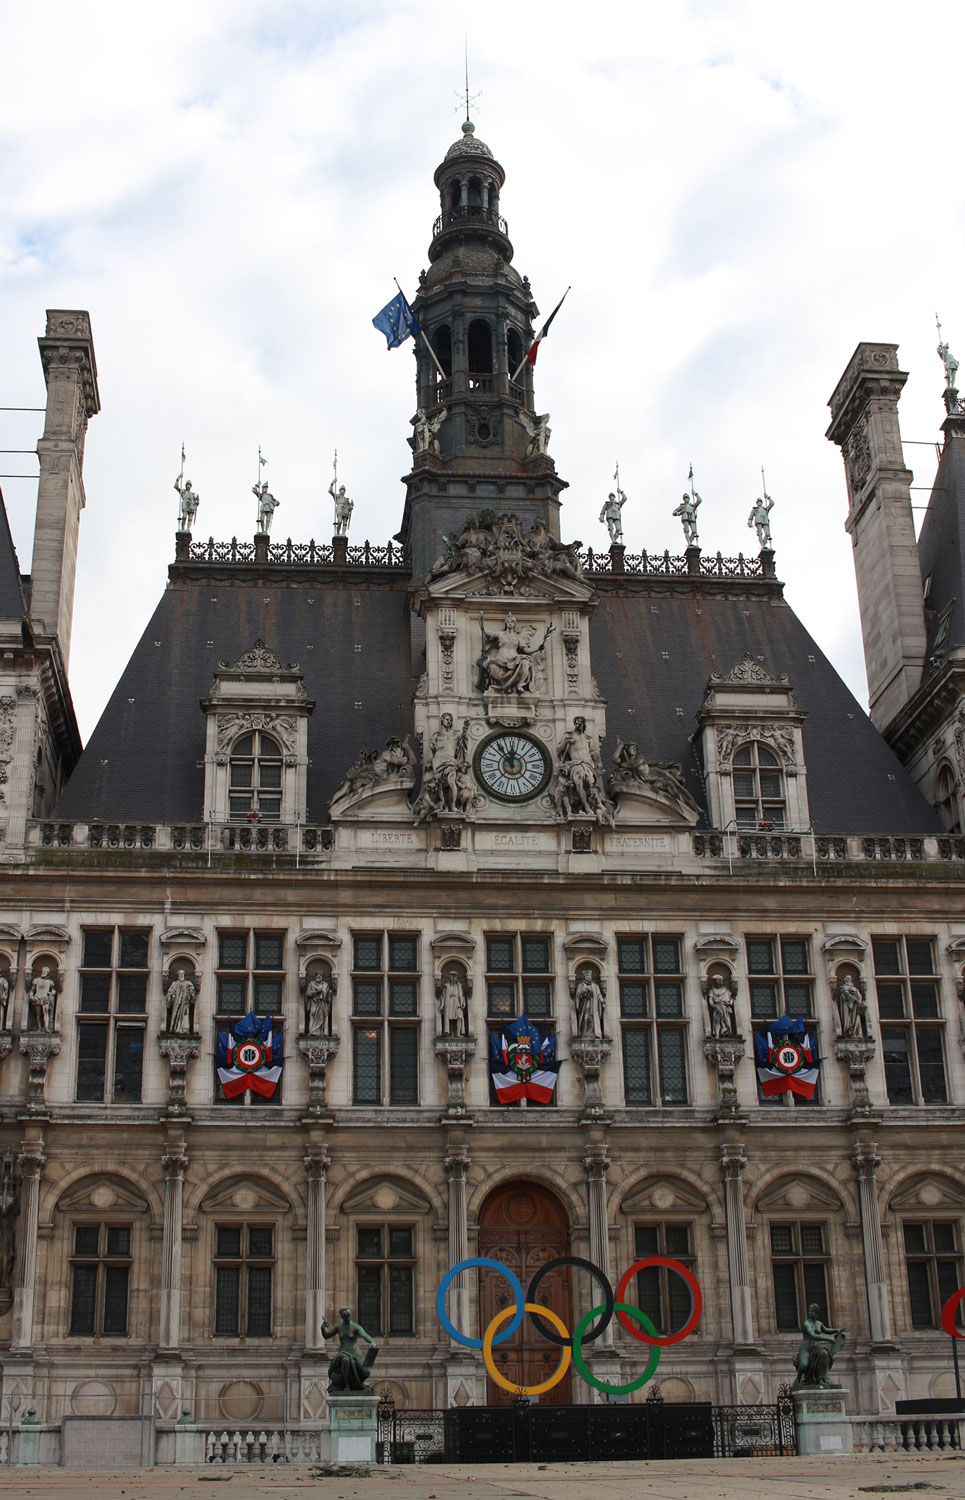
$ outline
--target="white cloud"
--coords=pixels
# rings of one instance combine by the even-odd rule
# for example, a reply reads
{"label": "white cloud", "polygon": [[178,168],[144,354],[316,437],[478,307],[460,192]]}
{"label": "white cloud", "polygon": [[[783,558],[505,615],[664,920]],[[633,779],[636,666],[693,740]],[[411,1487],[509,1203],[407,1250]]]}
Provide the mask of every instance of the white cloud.
{"label": "white cloud", "polygon": [[[5,331],[4,404],[42,404],[44,388],[35,346],[46,306],[90,309],[104,405],[89,434],[72,675],[83,731],[88,732],[163,588],[177,505],[171,486],[183,438],[202,503],[198,533],[251,535],[257,443],[269,454],[279,536],[327,538],[332,449],[357,504],[352,534],[382,541],[398,527],[413,401],[411,354],[387,352],[368,321],[391,293],[393,275],[414,289],[438,206],[431,175],[457,131],[464,31],[468,30],[478,129],[508,171],[502,200],[520,266],[545,312],[574,285],[536,369],[539,408],[552,412],[554,458],[566,480],[564,531],[600,546],[599,505],[619,457],[630,547],[680,548],[673,508],[692,460],[704,498],[700,534],[707,550],[752,549],[745,518],[766,464],[779,566],[791,602],[856,690],[864,681],[840,460],[824,439],[827,399],[858,339],[895,340],[910,376],[901,410],[906,438],[936,438],[943,413],[933,317],[937,305],[953,348],[965,348],[965,314],[958,288],[963,210],[950,159],[956,124],[940,101],[964,23],[950,6],[911,13],[895,4],[615,4],[577,10],[540,0],[475,9],[435,3],[176,3],[148,13],[106,0],[82,11],[59,1],[7,14],[2,67],[8,220],[0,242],[0,318]],[[29,566],[34,486],[2,482],[24,566]],[[25,446],[22,419],[2,418],[3,447]],[[908,448],[920,484],[934,472],[929,448]]]}

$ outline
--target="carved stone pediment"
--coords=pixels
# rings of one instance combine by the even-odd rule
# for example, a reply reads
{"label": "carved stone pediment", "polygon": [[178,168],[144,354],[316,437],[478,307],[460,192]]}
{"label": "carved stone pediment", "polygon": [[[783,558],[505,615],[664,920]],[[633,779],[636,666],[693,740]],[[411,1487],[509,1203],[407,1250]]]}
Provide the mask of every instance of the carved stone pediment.
{"label": "carved stone pediment", "polygon": [[595,597],[593,589],[582,580],[556,575],[526,579],[516,588],[504,587],[490,576],[477,572],[456,574],[439,585],[429,585],[426,592],[430,598],[451,600],[486,601],[486,606],[498,608],[502,602],[508,607],[515,605],[520,599],[573,606],[591,603]]}
{"label": "carved stone pediment", "polygon": [[565,545],[555,540],[542,521],[538,519],[526,532],[517,514],[485,510],[467,516],[460,534],[449,539],[444,553],[429,572],[424,593],[436,597],[446,597],[459,588],[478,594],[513,596],[535,595],[546,586],[568,590],[576,584],[588,599],[593,593],[584,580],[578,541]]}
{"label": "carved stone pediment", "polygon": [[350,817],[359,817],[383,819],[403,819],[408,827],[412,821],[411,794],[415,786],[415,774],[410,774],[394,777],[345,793],[340,792],[332,800],[329,811],[330,818],[333,822]]}
{"label": "carved stone pediment", "polygon": [[219,660],[218,671],[241,675],[266,675],[291,674],[298,673],[300,669],[297,661],[284,665],[273,651],[260,638],[233,663],[225,659]]}
{"label": "carved stone pediment", "polygon": [[388,1174],[367,1179],[344,1200],[343,1207],[346,1211],[381,1213],[400,1211],[407,1213],[425,1213],[430,1211],[431,1204],[413,1185]]}
{"label": "carved stone pediment", "polygon": [[648,784],[620,782],[611,776],[608,781],[608,789],[616,804],[615,824],[616,828],[637,827],[695,827],[702,815],[688,792],[682,786],[675,794]]}
{"label": "carved stone pediment", "polygon": [[677,1178],[665,1174],[657,1177],[648,1179],[631,1190],[621,1203],[621,1211],[630,1214],[647,1211],[664,1213],[668,1211],[685,1209],[705,1213],[709,1206],[694,1188]]}
{"label": "carved stone pediment", "polygon": [[291,1206],[288,1200],[262,1179],[254,1176],[240,1176],[220,1184],[203,1198],[201,1206],[205,1212],[283,1212],[289,1210]]}
{"label": "carved stone pediment", "polygon": [[0,942],[17,944],[23,939],[23,933],[21,928],[12,925],[0,924]]}
{"label": "carved stone pediment", "polygon": [[951,957],[957,961],[965,960],[965,937],[957,937],[948,942],[946,950]]}
{"label": "carved stone pediment", "polygon": [[936,1210],[947,1212],[951,1210],[960,1211],[965,1205],[965,1191],[949,1177],[936,1172],[919,1175],[903,1184],[890,1200],[889,1208],[894,1211],[921,1214]]}
{"label": "carved stone pediment", "polygon": [[298,933],[295,939],[296,947],[300,949],[305,948],[327,951],[337,950],[341,945],[342,940],[336,931],[329,929],[309,929],[305,928]]}
{"label": "carved stone pediment", "polygon": [[789,688],[787,673],[774,675],[767,671],[762,662],[746,651],[741,658],[727,674],[712,672],[708,682],[714,686],[723,686],[743,685],[756,686],[760,685],[779,686],[785,689]]}
{"label": "carved stone pediment", "polygon": [[189,946],[203,947],[206,943],[206,936],[200,928],[180,927],[173,927],[161,932],[159,940],[162,947],[183,946]]}
{"label": "carved stone pediment", "polygon": [[780,1213],[821,1210],[834,1211],[841,1207],[841,1200],[833,1190],[820,1180],[802,1173],[791,1178],[785,1177],[762,1193],[755,1205],[756,1212],[771,1212]]}
{"label": "carved stone pediment", "polygon": [[66,946],[71,942],[71,935],[66,926],[36,924],[27,929],[25,936],[29,945],[34,946],[42,943]]}
{"label": "carved stone pediment", "polygon": [[471,933],[464,931],[445,931],[437,933],[431,940],[430,947],[434,953],[445,953],[449,952],[467,954],[472,953],[476,946],[476,939]]}
{"label": "carved stone pediment", "polygon": [[610,945],[600,934],[591,932],[580,932],[566,937],[563,942],[564,951],[568,954],[590,954],[604,959]]}
{"label": "carved stone pediment", "polygon": [[828,954],[835,955],[848,953],[852,954],[865,952],[868,946],[867,941],[856,934],[839,934],[827,938],[822,945],[822,951]]}
{"label": "carved stone pediment", "polygon": [[697,938],[694,944],[695,950],[699,953],[730,952],[738,952],[741,946],[739,940],[728,933],[714,933],[712,934],[704,934]]}
{"label": "carved stone pediment", "polygon": [[102,1215],[106,1213],[147,1213],[149,1209],[148,1201],[127,1183],[108,1174],[99,1174],[85,1179],[68,1190],[57,1202],[57,1209],[65,1213],[89,1212]]}
{"label": "carved stone pediment", "polygon": [[366,749],[361,751],[331,800],[330,815],[333,820],[364,811],[365,815],[411,817],[409,798],[417,779],[418,757],[407,735],[404,740],[392,735],[381,751]]}

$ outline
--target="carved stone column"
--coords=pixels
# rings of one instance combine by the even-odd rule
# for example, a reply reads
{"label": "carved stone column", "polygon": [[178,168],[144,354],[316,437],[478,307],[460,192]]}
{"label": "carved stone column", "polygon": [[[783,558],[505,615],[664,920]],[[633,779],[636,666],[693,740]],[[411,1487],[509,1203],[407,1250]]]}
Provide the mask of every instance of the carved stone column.
{"label": "carved stone column", "polygon": [[328,1064],[337,1055],[340,1040],[337,1035],[329,1036],[301,1035],[297,1037],[298,1050],[307,1063],[309,1070],[309,1089],[307,1114],[317,1116],[325,1115],[327,1109],[326,1086],[326,1072]]}
{"label": "carved stone column", "polygon": [[891,1316],[889,1292],[884,1270],[882,1231],[875,1181],[875,1175],[881,1164],[874,1143],[857,1146],[852,1162],[858,1183],[861,1213],[862,1235],[871,1340],[877,1343],[890,1342],[892,1338]]}
{"label": "carved stone column", "polygon": [[305,1155],[304,1162],[307,1182],[305,1313],[305,1353],[324,1353],[324,1341],[321,1335],[321,1327],[325,1313],[326,1283],[326,1198],[327,1171],[331,1161],[326,1151],[319,1154]]}
{"label": "carved stone column", "polygon": [[724,1181],[730,1293],[734,1343],[738,1346],[753,1345],[753,1331],[746,1237],[746,1227],[741,1178],[747,1164],[743,1149],[723,1146],[721,1150],[721,1172]]}
{"label": "carved stone column", "polygon": [[838,1035],[834,1041],[835,1057],[848,1064],[851,1095],[850,1119],[866,1119],[875,1113],[866,1079],[866,1068],[875,1056],[876,1041],[870,1037],[849,1036]]}
{"label": "carved stone column", "polygon": [[475,1054],[476,1042],[474,1037],[436,1036],[434,1045],[437,1057],[444,1062],[447,1069],[448,1081],[447,1117],[464,1116],[467,1112],[465,1097],[465,1069]]}
{"label": "carved stone column", "polygon": [[168,1149],[162,1157],[162,1165],[164,1172],[164,1205],[160,1307],[159,1352],[172,1353],[179,1350],[181,1331],[182,1258],[183,1200],[184,1178],[188,1162],[187,1154],[181,1145]]}
{"label": "carved stone column", "polygon": [[186,1078],[188,1062],[200,1054],[200,1038],[196,1036],[182,1035],[166,1035],[162,1034],[159,1039],[159,1052],[169,1063],[169,1073],[167,1111],[171,1114],[183,1114],[186,1110]]}
{"label": "carved stone column", "polygon": [[34,1303],[35,1297],[40,1185],[46,1159],[39,1146],[20,1156],[21,1187],[20,1192],[20,1208],[16,1244],[16,1264],[14,1282],[11,1349],[23,1352],[30,1350],[32,1342]]}
{"label": "carved stone column", "polygon": [[[448,1187],[448,1244],[449,1264],[454,1265],[469,1257],[467,1205],[467,1173],[471,1158],[465,1145],[450,1147],[444,1162]],[[449,1292],[450,1318],[456,1328],[467,1330],[469,1317],[467,1275],[465,1271],[452,1282]]]}
{"label": "carved stone column", "polygon": [[741,1036],[728,1036],[714,1037],[706,1036],[703,1044],[705,1058],[717,1072],[719,1097],[718,1119],[733,1119],[739,1116],[739,1103],[735,1077],[736,1067],[745,1054],[745,1039]]}
{"label": "carved stone column", "polygon": [[19,1047],[22,1054],[28,1057],[29,1065],[27,1096],[27,1109],[32,1112],[43,1110],[45,1102],[45,1082],[47,1069],[50,1058],[58,1055],[61,1047],[61,1039],[59,1033],[43,1031],[30,1031],[20,1037]]}
{"label": "carved stone column", "polygon": [[[597,1140],[587,1144],[583,1160],[586,1177],[589,1239],[589,1258],[609,1279],[610,1265],[606,1179],[611,1164],[605,1141]],[[600,1346],[613,1347],[613,1321],[599,1340]],[[594,1283],[591,1293],[594,1297],[597,1289]]]}
{"label": "carved stone column", "polygon": [[604,1110],[600,1076],[603,1066],[608,1062],[612,1049],[612,1043],[609,1038],[589,1037],[572,1037],[570,1044],[570,1055],[581,1067],[584,1083],[584,1116],[599,1116]]}

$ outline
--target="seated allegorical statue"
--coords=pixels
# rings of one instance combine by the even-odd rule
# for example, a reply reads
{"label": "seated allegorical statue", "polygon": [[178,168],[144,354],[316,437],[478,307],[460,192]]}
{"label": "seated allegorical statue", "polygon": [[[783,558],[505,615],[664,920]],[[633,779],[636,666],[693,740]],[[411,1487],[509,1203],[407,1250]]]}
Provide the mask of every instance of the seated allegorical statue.
{"label": "seated allegorical statue", "polygon": [[[323,1319],[321,1332],[324,1338],[338,1337],[340,1347],[332,1358],[329,1368],[329,1393],[338,1395],[367,1390],[367,1381],[378,1352],[376,1341],[357,1323],[352,1320],[352,1309],[343,1306],[340,1310],[340,1322],[332,1328]],[[364,1357],[360,1356],[358,1346],[360,1338],[370,1345]]]}
{"label": "seated allegorical statue", "polygon": [[802,1340],[795,1358],[796,1377],[794,1385],[817,1387],[828,1387],[831,1383],[828,1378],[834,1359],[843,1347],[846,1337],[845,1330],[826,1326],[818,1316],[818,1304],[813,1303],[808,1306],[807,1315],[802,1327]]}

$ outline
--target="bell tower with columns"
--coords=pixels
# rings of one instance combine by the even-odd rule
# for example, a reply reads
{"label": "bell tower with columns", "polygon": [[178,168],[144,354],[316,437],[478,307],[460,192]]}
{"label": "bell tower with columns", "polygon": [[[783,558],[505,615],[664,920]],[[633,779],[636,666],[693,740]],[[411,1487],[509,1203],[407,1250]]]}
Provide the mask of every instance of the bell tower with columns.
{"label": "bell tower with columns", "polygon": [[499,205],[505,174],[468,119],[434,175],[441,201],[429,251],[430,269],[422,273],[413,308],[433,352],[420,337],[415,340],[418,415],[413,420],[413,468],[405,480],[407,492],[400,538],[411,547],[414,575],[424,575],[444,549],[443,536],[458,534],[468,513],[486,509],[516,513],[527,529],[539,516],[554,536],[559,537],[559,495],[564,486],[547,451],[548,425],[537,422],[531,366],[525,361],[538,311],[529,284],[512,265],[513,249]]}
{"label": "bell tower with columns", "polygon": [[898,417],[898,400],[908,375],[898,369],[897,345],[860,342],[829,402],[833,418],[826,435],[841,448],[845,464],[849,506],[846,528],[852,539],[872,721],[883,732],[920,685],[925,660],[926,636],[922,582],[910,496],[912,472],[905,468]]}

